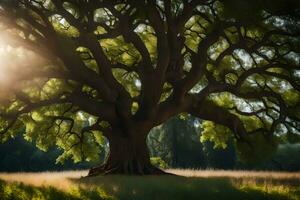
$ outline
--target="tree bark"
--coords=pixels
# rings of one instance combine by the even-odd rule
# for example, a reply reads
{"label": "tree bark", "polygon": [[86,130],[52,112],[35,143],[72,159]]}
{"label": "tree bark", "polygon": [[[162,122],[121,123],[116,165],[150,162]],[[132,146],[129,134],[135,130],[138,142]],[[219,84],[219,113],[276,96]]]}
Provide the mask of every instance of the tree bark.
{"label": "tree bark", "polygon": [[88,176],[94,176],[104,174],[102,175],[109,174],[117,174],[140,175],[151,175],[168,174],[152,165],[150,161],[150,156],[146,142],[146,136],[135,135],[135,137],[115,135],[109,138],[109,148],[110,150],[105,163],[101,166],[90,169]]}

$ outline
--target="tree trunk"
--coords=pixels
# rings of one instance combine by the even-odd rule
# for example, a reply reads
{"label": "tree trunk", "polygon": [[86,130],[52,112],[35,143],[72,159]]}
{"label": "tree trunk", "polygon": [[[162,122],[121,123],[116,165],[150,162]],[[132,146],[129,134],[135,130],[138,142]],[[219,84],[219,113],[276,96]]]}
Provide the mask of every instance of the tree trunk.
{"label": "tree trunk", "polygon": [[119,174],[140,175],[161,174],[165,174],[165,172],[159,169],[152,165],[150,161],[150,157],[146,142],[146,136],[140,137],[124,137],[117,135],[113,135],[115,136],[109,138],[109,145],[110,151],[106,160],[105,164],[95,168],[92,168],[89,172],[88,176],[94,176],[102,174]]}

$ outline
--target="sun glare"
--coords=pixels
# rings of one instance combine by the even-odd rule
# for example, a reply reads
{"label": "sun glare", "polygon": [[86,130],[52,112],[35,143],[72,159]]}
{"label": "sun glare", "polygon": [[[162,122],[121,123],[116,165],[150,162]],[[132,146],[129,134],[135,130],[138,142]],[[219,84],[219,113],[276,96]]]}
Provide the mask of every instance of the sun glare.
{"label": "sun glare", "polygon": [[[6,33],[0,32],[0,102],[4,101],[17,90],[22,90],[26,88],[37,84],[37,74],[43,73],[47,71],[51,66],[50,61],[46,58],[39,55],[33,51],[26,48],[18,45],[19,42],[13,41],[13,37],[10,33]],[[43,84],[42,80],[40,84]]]}
{"label": "sun glare", "polygon": [[8,86],[10,81],[9,80],[7,72],[7,66],[8,68],[9,61],[6,56],[7,52],[6,46],[4,45],[3,41],[0,40],[0,101],[2,102],[6,100],[8,93],[6,92],[10,89],[6,86]]}
{"label": "sun glare", "polygon": [[8,81],[7,73],[6,73],[8,65],[9,65],[9,63],[6,56],[7,56],[8,52],[6,47],[4,46],[6,45],[1,45],[1,42],[0,45],[0,82],[2,86]]}
{"label": "sun glare", "polygon": [[28,62],[28,58],[24,55],[24,49],[20,48],[15,48],[9,45],[8,44],[9,38],[0,34],[0,93],[1,99],[6,98],[12,90],[16,87],[16,83],[17,77],[23,76],[22,75],[23,68],[21,71],[22,66]]}
{"label": "sun glare", "polygon": [[34,53],[27,50],[21,47],[15,47],[11,46],[5,41],[6,37],[2,38],[0,34],[0,85],[1,83],[0,88],[3,89],[4,85],[6,86],[14,83],[11,83],[18,78],[24,75],[28,72],[32,71],[33,66],[34,63],[38,62],[37,56]]}

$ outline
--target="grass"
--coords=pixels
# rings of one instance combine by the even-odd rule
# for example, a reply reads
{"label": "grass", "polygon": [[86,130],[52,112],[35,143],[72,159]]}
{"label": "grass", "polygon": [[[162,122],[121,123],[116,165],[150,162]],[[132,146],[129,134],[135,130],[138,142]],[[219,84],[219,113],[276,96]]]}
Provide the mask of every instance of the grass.
{"label": "grass", "polygon": [[255,172],[241,171],[187,170],[168,170],[181,176],[148,176],[144,177],[134,176],[122,176],[118,175],[94,177],[90,178],[81,178],[88,172],[84,171],[54,172],[32,173],[0,173],[0,200],[24,200],[31,199],[40,200],[77,199],[90,200],[109,199],[132,200],[136,199],[153,200],[174,200],[181,199],[224,200],[228,199],[232,200],[236,199],[251,200],[300,200],[300,173]]}

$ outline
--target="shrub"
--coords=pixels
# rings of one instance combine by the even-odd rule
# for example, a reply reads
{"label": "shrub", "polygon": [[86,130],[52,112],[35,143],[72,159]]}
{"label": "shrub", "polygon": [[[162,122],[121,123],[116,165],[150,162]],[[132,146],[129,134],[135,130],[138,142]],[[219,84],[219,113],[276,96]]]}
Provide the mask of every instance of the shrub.
{"label": "shrub", "polygon": [[151,164],[159,168],[164,169],[169,168],[168,164],[163,160],[159,157],[151,157]]}

